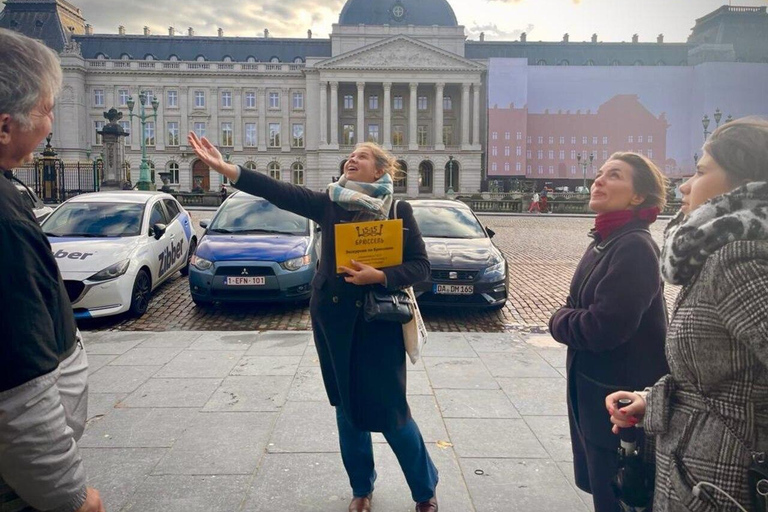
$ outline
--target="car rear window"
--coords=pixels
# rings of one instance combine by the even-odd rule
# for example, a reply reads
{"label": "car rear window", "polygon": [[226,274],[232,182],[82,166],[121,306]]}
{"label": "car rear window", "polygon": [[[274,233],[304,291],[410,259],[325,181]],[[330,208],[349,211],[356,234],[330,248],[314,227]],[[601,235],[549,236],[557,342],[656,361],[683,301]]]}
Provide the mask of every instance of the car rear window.
{"label": "car rear window", "polygon": [[486,234],[479,222],[470,210],[464,208],[420,206],[413,205],[413,214],[424,237],[473,239],[474,238],[486,238]]}
{"label": "car rear window", "polygon": [[47,236],[72,237],[119,237],[136,236],[140,234],[142,216],[145,205],[132,203],[120,203],[72,202],[65,203],[55,210],[44,223],[42,227]]}
{"label": "car rear window", "polygon": [[272,232],[304,236],[309,235],[309,220],[293,213],[278,208],[266,200],[243,194],[237,196],[225,202],[220,208],[208,229],[212,231],[221,231],[231,233],[245,233]]}

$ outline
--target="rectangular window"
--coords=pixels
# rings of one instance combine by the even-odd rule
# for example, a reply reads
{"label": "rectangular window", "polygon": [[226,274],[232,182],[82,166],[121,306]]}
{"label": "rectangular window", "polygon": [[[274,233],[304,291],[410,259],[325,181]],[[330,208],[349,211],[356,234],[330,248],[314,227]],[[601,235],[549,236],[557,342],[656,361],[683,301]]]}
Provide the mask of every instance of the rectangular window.
{"label": "rectangular window", "polygon": [[532,170],[532,166],[531,165],[527,165],[526,168],[526,172],[527,174],[531,174]]}
{"label": "rectangular window", "polygon": [[355,145],[355,124],[343,124],[343,145]]}
{"label": "rectangular window", "polygon": [[570,157],[573,161],[574,160],[577,158],[576,151],[577,150],[571,150]]}
{"label": "rectangular window", "polygon": [[497,170],[497,164],[498,163],[494,162],[492,164],[492,171],[496,172]]}
{"label": "rectangular window", "polygon": [[127,106],[127,104],[129,96],[129,91],[126,89],[120,89],[118,92],[118,106],[123,107]]}
{"label": "rectangular window", "polygon": [[178,91],[174,90],[168,90],[167,93],[167,97],[166,106],[172,108],[177,108],[178,106]]}
{"label": "rectangular window", "polygon": [[572,165],[570,169],[572,175],[576,173],[576,166]]}
{"label": "rectangular window", "polygon": [[104,90],[102,89],[94,89],[94,106],[99,107],[103,107],[105,103]]}
{"label": "rectangular window", "polygon": [[550,165],[548,171],[549,169],[549,175],[554,174],[554,166]]}
{"label": "rectangular window", "polygon": [[304,148],[304,124],[292,124],[292,147],[297,148]]}
{"label": "rectangular window", "polygon": [[603,150],[602,155],[603,153],[603,160],[607,160],[608,158],[608,152],[607,150]]}
{"label": "rectangular window", "polygon": [[588,145],[588,138],[587,136],[583,136],[582,139],[582,144],[586,145],[587,143]]}
{"label": "rectangular window", "polygon": [[607,136],[603,136],[602,139],[602,144],[604,145],[608,144],[608,138]]}
{"label": "rectangular window", "polygon": [[145,126],[145,145],[151,146],[155,145],[155,123],[152,121],[148,121]]}
{"label": "rectangular window", "polygon": [[418,96],[417,101],[417,107],[419,111],[424,111],[428,110],[428,106],[427,97],[425,96]]}
{"label": "rectangular window", "polygon": [[168,133],[167,145],[172,146],[178,146],[180,143],[180,138],[179,123],[174,121],[175,122],[167,122],[167,135]]}
{"label": "rectangular window", "polygon": [[368,134],[367,141],[377,143],[379,142],[379,124],[369,124],[368,127]]}
{"label": "rectangular window", "polygon": [[343,108],[346,110],[350,110],[354,109],[354,96],[352,95],[344,95],[343,100]]}
{"label": "rectangular window", "polygon": [[245,147],[256,147],[257,143],[257,127],[256,123],[245,123]]}
{"label": "rectangular window", "polygon": [[592,144],[594,145],[598,144],[598,137],[594,136],[592,138]]}
{"label": "rectangular window", "polygon": [[647,142],[649,143],[653,143],[653,136],[651,135],[650,134],[647,138]]}
{"label": "rectangular window", "polygon": [[449,125],[447,125],[443,127],[443,144],[447,146],[453,145],[453,126]]}
{"label": "rectangular window", "polygon": [[538,164],[537,169],[538,174],[543,174],[543,166]]}
{"label": "rectangular window", "polygon": [[522,156],[522,147],[518,145],[517,147],[516,145],[516,156]]}
{"label": "rectangular window", "polygon": [[510,132],[505,132],[505,140],[510,140],[511,135]]}
{"label": "rectangular window", "polygon": [[222,122],[221,125],[221,145],[229,147],[234,145],[233,142],[233,130],[231,122]]}
{"label": "rectangular window", "polygon": [[256,96],[255,92],[251,91],[247,91],[245,94],[245,108],[251,109],[255,109],[256,107]]}
{"label": "rectangular window", "polygon": [[280,136],[281,128],[280,123],[269,123],[269,147],[275,148],[277,147],[281,147],[281,140]]}
{"label": "rectangular window", "polygon": [[498,138],[498,132],[494,131],[493,133],[492,131],[492,138],[493,140],[497,140]]}
{"label": "rectangular window", "polygon": [[571,144],[576,144],[577,138],[574,136],[572,136],[571,139]]}
{"label": "rectangular window", "polygon": [[519,172],[522,168],[522,164],[520,162],[516,162],[515,166],[515,170]]}
{"label": "rectangular window", "polygon": [[419,125],[417,129],[417,144],[420,146],[426,146],[428,143],[428,127],[424,125]]}
{"label": "rectangular window", "polygon": [[510,156],[510,148],[509,146],[505,146],[505,150],[504,153],[506,157]]}
{"label": "rectangular window", "polygon": [[543,150],[538,150],[537,153],[537,157],[539,160],[543,159]]}
{"label": "rectangular window", "polygon": [[451,111],[452,109],[452,100],[451,96],[444,96],[443,99],[443,109],[446,111]]}
{"label": "rectangular window", "polygon": [[510,170],[510,164],[509,162],[505,162],[504,169],[507,172],[511,171]]}
{"label": "rectangular window", "polygon": [[169,165],[168,171],[170,172],[169,182],[170,184],[179,185],[179,175],[180,175],[178,163],[174,162]]}
{"label": "rectangular window", "polygon": [[526,157],[527,159],[531,159],[532,157],[532,151],[530,150],[526,150]]}
{"label": "rectangular window", "polygon": [[369,102],[368,109],[371,110],[378,110],[379,106],[379,99],[378,95],[370,95],[369,98]]}
{"label": "rectangular window", "polygon": [[130,132],[131,130],[130,121],[126,120],[122,120],[118,122],[120,126],[124,132],[129,134],[128,136],[124,137],[124,143],[126,144],[130,144],[130,138],[131,140]]}
{"label": "rectangular window", "polygon": [[295,110],[304,110],[304,96],[303,92],[294,92],[292,95],[292,108]]}
{"label": "rectangular window", "polygon": [[105,121],[95,121],[94,124],[94,129],[96,132],[94,142],[95,140],[95,145],[101,145],[102,143],[102,136],[97,132],[102,130],[104,130],[103,129],[105,125]]}
{"label": "rectangular window", "polygon": [[491,149],[491,156],[498,156],[497,146],[493,145]]}
{"label": "rectangular window", "polygon": [[224,108],[232,108],[232,92],[230,91],[222,91],[221,94],[221,107]]}
{"label": "rectangular window", "polygon": [[559,153],[559,158],[560,160],[564,160],[565,158],[565,150],[560,150]]}
{"label": "rectangular window", "polygon": [[559,143],[561,144],[565,144],[565,137],[561,136],[560,138],[559,136]]}
{"label": "rectangular window", "polygon": [[194,92],[195,102],[195,108],[205,108],[205,91],[201,91],[199,90]]}
{"label": "rectangular window", "polygon": [[194,131],[196,135],[200,138],[204,137],[206,134],[206,123],[204,122],[195,122],[194,125]]}
{"label": "rectangular window", "polygon": [[403,96],[399,95],[395,95],[393,98],[393,109],[396,110],[403,110]]}
{"label": "rectangular window", "polygon": [[643,143],[643,137],[644,136],[640,135],[639,134],[637,142],[639,143]]}
{"label": "rectangular window", "polygon": [[516,140],[520,141],[521,139],[522,141],[522,132],[518,132],[520,131],[516,132]]}
{"label": "rectangular window", "polygon": [[549,136],[548,138],[548,142],[549,144],[553,144],[554,142],[554,138],[553,136]]}
{"label": "rectangular window", "polygon": [[634,138],[631,134],[629,137],[628,135],[628,143],[632,143],[634,142]]}
{"label": "rectangular window", "polygon": [[548,153],[548,158],[550,159],[554,159],[554,150],[549,150]]}
{"label": "rectangular window", "polygon": [[393,145],[398,146],[402,146],[404,143],[404,125],[393,125],[392,140]]}
{"label": "rectangular window", "polygon": [[279,109],[280,107],[280,94],[277,92],[270,92],[269,95],[269,108],[272,109]]}
{"label": "rectangular window", "polygon": [[543,136],[538,136],[537,138],[537,142],[540,144],[543,144]]}
{"label": "rectangular window", "polygon": [[527,136],[526,138],[526,142],[527,144],[531,144],[532,140],[532,137],[531,136]]}
{"label": "rectangular window", "polygon": [[647,153],[648,158],[652,159],[653,157],[653,150],[648,148]]}

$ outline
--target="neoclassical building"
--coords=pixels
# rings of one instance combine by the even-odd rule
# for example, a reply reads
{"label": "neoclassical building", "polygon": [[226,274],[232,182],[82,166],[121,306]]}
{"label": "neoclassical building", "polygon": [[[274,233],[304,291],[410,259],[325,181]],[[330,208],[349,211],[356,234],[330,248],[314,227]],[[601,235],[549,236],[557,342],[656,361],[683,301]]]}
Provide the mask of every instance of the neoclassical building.
{"label": "neoclassical building", "polygon": [[[97,131],[104,125],[103,112],[113,107],[123,112],[123,126],[128,133],[126,155],[135,182],[141,157],[139,121],[128,118],[129,97],[137,101],[141,91],[159,102],[156,119],[147,124],[144,135],[153,169],[170,171],[174,188],[187,191],[196,186],[217,191],[220,178],[195,159],[185,140],[188,130],[208,137],[232,162],[251,167],[280,179],[320,189],[338,175],[344,159],[358,141],[373,140],[394,151],[408,175],[396,190],[411,197],[444,195],[449,188],[465,194],[480,191],[488,177],[488,71],[490,58],[526,59],[529,66],[554,65],[588,66],[687,65],[688,59],[767,59],[768,50],[721,40],[724,35],[739,39],[739,31],[714,30],[740,14],[726,6],[700,21],[687,43],[664,43],[662,35],[653,43],[633,43],[571,42],[527,42],[524,33],[519,41],[469,41],[447,0],[348,0],[329,38],[272,38],[266,29],[262,37],[226,37],[221,29],[215,37],[195,35],[193,27],[181,34],[170,28],[167,34],[128,35],[121,26],[116,34],[94,34],[80,9],[64,0],[6,0],[0,25],[41,39],[60,52],[66,81],[55,114],[53,144],[65,160],[84,160],[103,151]],[[748,12],[760,35],[765,32],[765,7]]]}

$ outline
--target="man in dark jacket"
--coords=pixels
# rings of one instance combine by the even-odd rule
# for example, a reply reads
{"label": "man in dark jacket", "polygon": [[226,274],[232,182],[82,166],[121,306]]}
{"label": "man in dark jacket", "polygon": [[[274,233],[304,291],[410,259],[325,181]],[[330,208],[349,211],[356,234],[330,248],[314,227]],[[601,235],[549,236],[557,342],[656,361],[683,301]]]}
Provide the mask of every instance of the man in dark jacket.
{"label": "man in dark jacket", "polygon": [[53,118],[54,99],[61,85],[62,75],[57,56],[43,44],[13,32],[0,29],[0,136],[0,310],[0,442],[0,510],[11,512],[34,510],[65,512],[103,512],[104,508],[97,491],[86,487],[85,472],[76,441],[84,430],[87,411],[87,361],[74,320],[71,304],[49,244],[31,211],[24,205],[17,189],[11,182],[11,169],[29,161],[32,152],[50,131]]}

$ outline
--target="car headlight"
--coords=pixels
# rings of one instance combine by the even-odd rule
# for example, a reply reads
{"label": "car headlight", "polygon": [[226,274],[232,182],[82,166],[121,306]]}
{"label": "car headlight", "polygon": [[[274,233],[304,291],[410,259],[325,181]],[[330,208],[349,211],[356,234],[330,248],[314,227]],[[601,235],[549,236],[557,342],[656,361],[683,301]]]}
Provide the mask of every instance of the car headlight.
{"label": "car headlight", "polygon": [[286,270],[292,271],[296,271],[309,264],[312,258],[308,255],[304,256],[290,259],[280,263],[280,266]]}
{"label": "car headlight", "polygon": [[213,264],[211,261],[207,260],[196,255],[191,256],[190,264],[200,270],[207,270],[211,268]]}
{"label": "car headlight", "polygon": [[110,266],[100,271],[88,278],[91,281],[104,281],[114,279],[126,273],[130,264],[130,259],[127,259]]}
{"label": "car headlight", "polygon": [[504,279],[506,272],[506,261],[502,259],[502,260],[495,264],[491,266],[486,268],[482,277],[482,281],[498,281]]}

